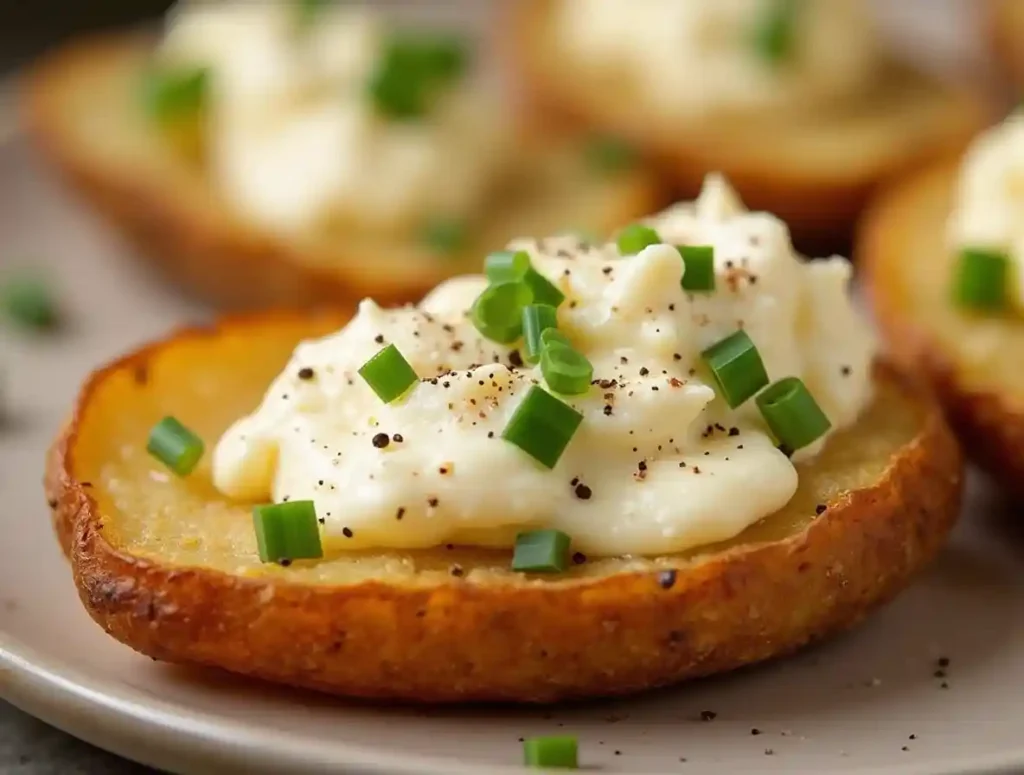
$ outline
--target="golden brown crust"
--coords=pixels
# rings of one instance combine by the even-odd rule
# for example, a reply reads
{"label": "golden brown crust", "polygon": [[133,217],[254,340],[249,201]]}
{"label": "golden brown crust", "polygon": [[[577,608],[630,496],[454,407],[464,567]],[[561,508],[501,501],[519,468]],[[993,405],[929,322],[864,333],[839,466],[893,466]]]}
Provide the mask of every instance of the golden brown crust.
{"label": "golden brown crust", "polygon": [[960,151],[974,134],[990,122],[993,111],[978,97],[979,90],[942,85],[896,66],[881,88],[866,98],[862,113],[847,109],[833,116],[825,107],[804,119],[724,119],[707,126],[658,120],[646,111],[623,106],[628,84],[605,84],[595,77],[589,78],[553,49],[547,16],[553,0],[525,0],[510,4],[508,55],[525,84],[525,91],[540,110],[566,119],[572,125],[582,125],[620,134],[645,149],[659,169],[685,197],[695,194],[706,171],[719,170],[731,179],[749,206],[776,214],[789,224],[800,247],[834,247],[839,235],[848,235],[856,217],[879,184],[940,155]]}
{"label": "golden brown crust", "polygon": [[997,61],[1016,86],[1024,85],[1024,51],[1021,46],[1024,41],[1024,5],[1014,0],[986,0],[983,5],[985,31]]}
{"label": "golden brown crust", "polygon": [[[997,365],[974,361],[975,339],[982,332],[997,358],[1017,363],[1020,346],[1021,321],[1009,319],[979,320],[957,314],[948,300],[949,252],[942,240],[959,163],[950,159],[903,181],[883,193],[867,211],[858,232],[857,256],[867,275],[867,286],[880,324],[888,339],[893,356],[907,368],[923,373],[932,381],[954,428],[970,454],[1011,491],[1024,496],[1024,401],[1016,386],[1004,384]],[[915,271],[928,279],[925,285],[908,280]]]}
{"label": "golden brown crust", "polygon": [[140,117],[132,100],[133,78],[137,78],[150,44],[147,39],[119,34],[72,43],[46,57],[34,69],[25,85],[25,103],[30,134],[44,155],[110,223],[130,239],[140,255],[181,286],[223,307],[297,306],[372,296],[383,302],[414,301],[448,275],[478,269],[480,256],[519,235],[578,228],[605,233],[663,205],[662,193],[646,170],[637,169],[617,176],[603,176],[587,170],[577,143],[554,136],[533,137],[523,142],[514,191],[496,203],[474,243],[455,256],[435,256],[410,238],[343,234],[300,241],[278,238],[240,220],[219,200],[200,172],[177,157]]}
{"label": "golden brown crust", "polygon": [[[920,415],[895,455],[880,462],[870,486],[833,494],[824,513],[783,540],[746,539],[728,549],[643,563],[632,570],[536,581],[508,573],[492,577],[381,576],[352,584],[299,583],[295,566],[254,577],[162,561],[159,556],[134,554],[117,546],[121,514],[110,503],[103,481],[84,481],[80,471],[102,471],[108,461],[92,459],[97,428],[113,428],[97,420],[105,393],[119,379],[125,389],[145,391],[145,379],[171,374],[162,363],[209,337],[202,363],[189,356],[189,375],[232,356],[221,343],[232,339],[240,352],[269,340],[273,324],[264,318],[223,323],[217,330],[186,331],[98,371],[83,388],[72,419],[49,454],[46,482],[57,534],[70,558],[82,602],[95,620],[113,637],[156,659],[217,667],[273,681],[346,695],[430,702],[475,701],[547,702],[568,698],[622,694],[726,670],[782,654],[849,627],[902,588],[913,573],[934,556],[956,518],[961,488],[960,450],[928,396],[886,367],[878,368],[877,382],[903,415]],[[285,342],[329,330],[338,320],[308,323],[282,317],[294,329]],[[122,397],[116,401],[118,418],[130,421],[137,408]]]}

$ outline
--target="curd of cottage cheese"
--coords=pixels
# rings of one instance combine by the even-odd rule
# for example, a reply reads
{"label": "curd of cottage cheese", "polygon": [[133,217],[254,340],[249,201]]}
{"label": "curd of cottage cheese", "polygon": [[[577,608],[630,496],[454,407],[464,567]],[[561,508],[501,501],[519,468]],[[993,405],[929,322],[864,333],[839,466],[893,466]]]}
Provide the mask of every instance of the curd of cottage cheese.
{"label": "curd of cottage cheese", "polygon": [[[624,75],[638,88],[646,109],[684,118],[702,118],[708,115],[819,107],[825,101],[840,101],[860,94],[876,80],[883,58],[865,0],[797,0],[792,51],[776,63],[764,58],[755,43],[757,23],[783,0],[558,0],[555,6],[555,35],[560,51],[578,64],[594,70]],[[638,109],[624,104],[623,110]]]}
{"label": "curd of cottage cheese", "polygon": [[[774,446],[752,398],[735,412],[716,396],[700,363],[701,351],[742,327],[757,345],[771,380],[799,375],[837,429],[854,423],[871,396],[874,340],[846,294],[852,268],[843,258],[806,263],[793,250],[786,225],[770,214],[748,212],[723,178],[710,175],[699,198],[647,219],[667,244],[652,245],[635,256],[621,256],[614,244],[592,245],[570,236],[516,241],[509,247],[528,251],[534,267],[567,295],[558,310],[558,327],[594,365],[594,383],[585,395],[561,397],[585,416],[557,465],[549,471],[500,434],[531,384],[544,384],[540,368],[525,367],[512,349],[481,338],[466,313],[487,282],[482,276],[459,277],[439,285],[420,305],[386,310],[367,299],[347,327],[323,339],[302,343],[257,410],[228,429],[214,455],[214,483],[228,497],[256,500],[314,500],[325,534],[344,548],[421,548],[446,543],[512,547],[517,530],[552,527],[570,534],[574,549],[591,555],[664,554],[727,539],[788,503],[798,485],[795,464]],[[356,372],[372,355],[393,342],[422,379],[404,398],[386,406]],[[684,269],[676,244],[714,245],[717,289],[709,294],[689,294],[679,286]],[[824,439],[798,452],[798,458],[815,456]]]}
{"label": "curd of cottage cheese", "polygon": [[991,128],[975,139],[964,158],[953,207],[948,224],[948,241],[954,251],[969,248],[990,249],[1006,253],[1011,263],[1011,300],[1020,309],[1024,310],[1024,201],[1024,111],[1018,111],[998,125]]}
{"label": "curd of cottage cheese", "polygon": [[212,76],[206,130],[211,176],[223,195],[243,216],[263,226],[286,233],[303,233],[338,221],[386,231],[411,228],[432,218],[468,218],[480,212],[498,178],[508,137],[500,109],[477,90],[460,83],[450,87],[424,118],[397,122],[379,114],[367,94],[367,82],[383,51],[386,33],[381,21],[365,11],[330,4],[305,28],[299,23],[299,2],[230,0],[216,3],[182,3],[172,12],[158,55],[167,64],[209,67]]}

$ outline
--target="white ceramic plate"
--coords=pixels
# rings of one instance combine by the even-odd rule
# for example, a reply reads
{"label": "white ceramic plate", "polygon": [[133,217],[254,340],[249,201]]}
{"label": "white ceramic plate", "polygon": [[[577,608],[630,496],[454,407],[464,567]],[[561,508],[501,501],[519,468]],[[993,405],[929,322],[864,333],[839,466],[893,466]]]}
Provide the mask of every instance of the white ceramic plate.
{"label": "white ceramic plate", "polygon": [[[67,332],[51,337],[28,337],[0,329],[0,356],[11,419],[0,435],[0,695],[72,734],[148,764],[180,772],[325,772],[492,775],[519,772],[522,736],[558,733],[579,735],[584,763],[600,772],[697,773],[713,771],[939,773],[1008,771],[1024,765],[1024,745],[1020,725],[1024,676],[1024,534],[977,485],[954,542],[935,567],[901,598],[855,633],[792,659],[630,700],[544,709],[412,709],[349,703],[156,664],[109,639],[80,609],[67,565],[52,538],[40,484],[44,451],[70,405],[77,386],[91,368],[175,324],[206,314],[182,301],[131,262],[127,252],[40,172],[20,139],[0,148],[0,273],[21,259],[48,267],[71,319]],[[932,675],[943,656],[951,661],[944,679]],[[705,709],[718,713],[713,721],[700,720]]]}

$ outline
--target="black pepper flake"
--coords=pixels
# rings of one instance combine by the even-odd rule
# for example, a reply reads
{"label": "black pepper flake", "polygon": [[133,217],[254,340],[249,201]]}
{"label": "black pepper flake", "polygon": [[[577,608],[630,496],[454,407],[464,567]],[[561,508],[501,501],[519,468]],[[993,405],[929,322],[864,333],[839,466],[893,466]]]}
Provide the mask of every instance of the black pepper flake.
{"label": "black pepper flake", "polygon": [[403,507],[399,507],[396,512],[396,520],[401,520],[404,516],[406,509]]}
{"label": "black pepper flake", "polygon": [[378,334],[377,336],[376,334],[374,341],[378,344],[383,344],[384,342],[384,338],[382,334]]}
{"label": "black pepper flake", "polygon": [[613,408],[611,404],[606,404],[603,409],[603,414],[610,417],[613,413]]}
{"label": "black pepper flake", "polygon": [[947,674],[945,670],[941,669],[938,669],[933,672],[933,677],[938,678],[946,678]]}
{"label": "black pepper flake", "polygon": [[429,506],[432,508],[436,508],[438,506],[439,500],[437,497],[430,497],[427,501]]}
{"label": "black pepper flake", "polygon": [[949,688],[949,684],[945,681],[943,681],[940,685],[941,690],[942,689],[947,689]]}
{"label": "black pepper flake", "polygon": [[454,577],[460,577],[464,576],[464,571],[462,567],[457,564],[453,564],[450,569],[450,574]]}
{"label": "black pepper flake", "polygon": [[592,489],[583,483],[578,483],[575,487],[574,492],[577,498],[584,500],[589,500],[592,495]]}
{"label": "black pepper flake", "polygon": [[650,373],[647,367],[641,367],[639,371],[640,376],[646,376]]}
{"label": "black pepper flake", "polygon": [[353,536],[353,531],[348,527],[344,527],[342,531],[343,535],[347,538],[352,538]]}
{"label": "black pepper flake", "polygon": [[390,441],[388,434],[384,433],[378,433],[373,436],[372,441],[373,446],[380,449],[386,448],[389,445]]}
{"label": "black pepper flake", "polygon": [[909,747],[904,745],[901,749],[903,751],[909,751]]}
{"label": "black pepper flake", "polygon": [[947,668],[950,664],[950,659],[946,657],[940,657],[937,661],[938,666],[942,668]]}
{"label": "black pepper flake", "polygon": [[713,711],[709,710],[703,710],[700,714],[701,720],[705,722],[710,722],[717,718],[717,713]]}
{"label": "black pepper flake", "polygon": [[761,730],[757,728],[752,728],[750,732],[751,735],[756,736],[761,734]]}
{"label": "black pepper flake", "polygon": [[841,366],[841,373],[843,377],[849,376],[852,372],[852,368],[847,365]]}
{"label": "black pepper flake", "polygon": [[682,359],[682,355],[678,353],[674,353],[672,358],[676,361],[680,361]]}
{"label": "black pepper flake", "polygon": [[289,558],[280,558],[277,563],[283,567],[288,567],[292,564],[292,560]]}
{"label": "black pepper flake", "polygon": [[815,508],[815,513],[820,516],[822,514],[827,510],[827,506],[824,504],[818,504]]}
{"label": "black pepper flake", "polygon": [[312,380],[315,374],[313,369],[309,367],[303,367],[298,371],[297,375],[299,379],[304,380]]}
{"label": "black pepper flake", "polygon": [[659,573],[658,582],[660,587],[667,590],[672,588],[676,581],[677,572],[674,570],[666,570]]}
{"label": "black pepper flake", "polygon": [[452,351],[457,352],[461,351],[464,346],[464,342],[460,340],[456,340],[452,342],[451,347]]}
{"label": "black pepper flake", "polygon": [[606,266],[602,268],[602,272],[606,275],[610,275],[614,268],[610,266]]}
{"label": "black pepper flake", "polygon": [[647,464],[645,461],[641,460],[638,464],[638,470],[642,471],[646,471],[647,469]]}
{"label": "black pepper flake", "polygon": [[404,442],[404,438],[402,434],[398,433],[392,435],[392,440],[397,443],[402,443]]}
{"label": "black pepper flake", "polygon": [[774,750],[770,748],[766,748],[764,752],[765,754],[769,756],[774,755]]}
{"label": "black pepper flake", "polygon": [[620,364],[624,365],[628,364],[628,358],[625,356],[620,356]]}
{"label": "black pepper flake", "polygon": [[739,428],[734,426],[729,428],[728,434],[730,437],[734,437],[740,435],[740,431]]}
{"label": "black pepper flake", "polygon": [[488,431],[487,436],[489,438],[493,438],[495,434],[494,435],[494,431]]}
{"label": "black pepper flake", "polygon": [[586,555],[581,552],[575,552],[572,556],[572,560],[574,564],[578,565],[583,564],[587,561]]}
{"label": "black pepper flake", "polygon": [[916,734],[910,734],[908,738],[910,740],[914,740],[917,738]]}

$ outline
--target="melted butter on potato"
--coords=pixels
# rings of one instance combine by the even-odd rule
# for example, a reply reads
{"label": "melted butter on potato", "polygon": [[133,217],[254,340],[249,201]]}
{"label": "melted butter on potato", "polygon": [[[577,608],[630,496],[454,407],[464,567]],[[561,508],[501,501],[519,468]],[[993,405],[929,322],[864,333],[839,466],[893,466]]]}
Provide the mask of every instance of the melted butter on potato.
{"label": "melted butter on potato", "polygon": [[[239,421],[221,438],[213,459],[215,485],[226,495],[240,499],[313,500],[332,547],[421,549],[447,543],[508,547],[519,529],[549,527],[568,532],[575,548],[590,555],[665,554],[728,539],[786,504],[799,485],[795,464],[775,447],[752,399],[734,411],[716,396],[700,364],[701,351],[742,327],[759,348],[770,379],[801,376],[837,430],[853,424],[870,399],[874,340],[845,295],[851,267],[841,258],[807,264],[793,251],[786,226],[769,214],[748,212],[722,177],[710,176],[697,202],[680,204],[647,220],[667,244],[652,245],[634,256],[621,256],[614,244],[592,245],[571,236],[515,241],[509,247],[528,251],[534,267],[567,294],[558,311],[559,327],[594,364],[594,383],[585,395],[565,397],[585,418],[554,470],[547,470],[500,435],[531,384],[544,384],[540,369],[524,366],[512,349],[481,338],[466,312],[487,281],[482,277],[461,277],[441,285],[421,305],[387,310],[365,300],[354,319],[338,333],[300,345],[255,412]],[[356,371],[388,343],[396,345],[421,378],[405,398],[385,406]],[[689,294],[680,287],[684,266],[675,245],[714,245],[717,288],[710,294]],[[817,455],[824,440],[797,453],[798,462]]]}

